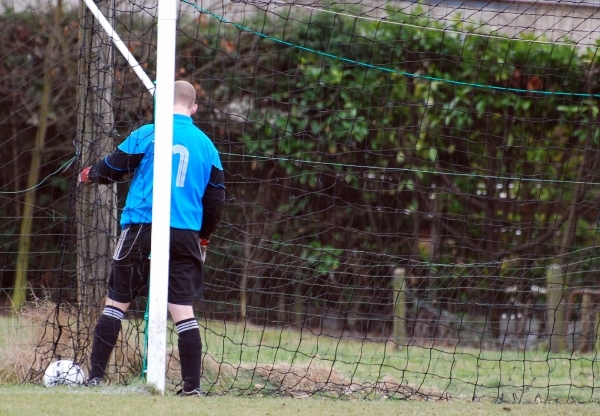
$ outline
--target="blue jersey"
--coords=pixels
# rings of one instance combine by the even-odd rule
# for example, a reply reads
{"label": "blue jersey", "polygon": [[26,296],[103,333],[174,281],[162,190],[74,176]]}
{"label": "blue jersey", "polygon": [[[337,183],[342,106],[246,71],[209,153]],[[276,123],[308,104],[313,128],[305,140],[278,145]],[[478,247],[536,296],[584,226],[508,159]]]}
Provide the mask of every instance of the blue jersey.
{"label": "blue jersey", "polygon": [[[214,168],[222,171],[222,167],[218,152],[211,140],[199,129],[193,125],[191,117],[175,113],[173,129],[173,149],[171,200],[171,213],[170,226],[174,228],[200,231],[202,226],[203,211],[202,198],[210,180],[211,172]],[[148,124],[131,133],[127,139],[117,148],[128,155],[143,155],[132,180],[120,222],[123,228],[130,224],[152,223],[152,208],[154,164],[154,144],[155,136],[153,124]]]}

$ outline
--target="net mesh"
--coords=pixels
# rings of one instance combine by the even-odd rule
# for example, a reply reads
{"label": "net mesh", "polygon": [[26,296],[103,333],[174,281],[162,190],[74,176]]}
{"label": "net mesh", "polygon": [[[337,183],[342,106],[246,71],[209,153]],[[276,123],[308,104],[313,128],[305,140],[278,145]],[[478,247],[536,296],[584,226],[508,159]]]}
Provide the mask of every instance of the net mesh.
{"label": "net mesh", "polygon": [[[224,219],[209,248],[205,276],[205,299],[194,305],[203,340],[202,388],[212,394],[275,395],[449,400],[463,398],[508,401],[598,401],[598,288],[597,284],[599,97],[597,62],[598,5],[588,2],[519,1],[515,2],[198,2],[180,1],[175,75],[195,86],[200,104],[194,119],[219,148],[225,171],[228,203]],[[1,286],[5,301],[0,327],[6,341],[0,349],[10,352],[0,370],[5,379],[39,381],[49,362],[68,357],[87,367],[93,326],[101,310],[127,182],[111,186],[80,187],[76,183],[77,170],[102,158],[137,127],[152,121],[153,99],[86,8],[39,7],[34,20],[27,11],[9,10],[2,17],[7,40],[1,45],[0,75],[3,152],[0,157]],[[97,3],[152,80],[156,66],[156,3]],[[144,373],[146,299],[141,297],[127,314],[107,376],[116,383],[132,383]],[[169,389],[180,385],[177,335],[169,324],[167,380]]]}

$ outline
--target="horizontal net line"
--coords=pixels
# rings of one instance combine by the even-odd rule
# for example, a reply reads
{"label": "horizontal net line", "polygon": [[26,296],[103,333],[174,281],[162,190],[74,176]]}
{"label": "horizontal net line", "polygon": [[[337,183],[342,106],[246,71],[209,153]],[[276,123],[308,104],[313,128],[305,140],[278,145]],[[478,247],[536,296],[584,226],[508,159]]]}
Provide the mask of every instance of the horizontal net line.
{"label": "horizontal net line", "polygon": [[[309,10],[322,12],[357,19],[376,22],[384,24],[389,24],[410,27],[420,29],[427,31],[435,31],[449,33],[464,36],[472,36],[484,38],[503,40],[511,39],[510,41],[536,44],[584,47],[588,48],[592,45],[582,45],[576,42],[553,41],[549,40],[533,39],[521,39],[487,33],[480,33],[476,32],[474,27],[472,31],[462,30],[457,30],[450,28],[433,27],[420,25],[404,22],[393,21],[386,17],[372,17],[346,13],[336,10],[329,10],[323,7],[302,4],[294,2],[270,1],[236,0],[235,3],[242,3],[260,6],[268,6],[272,5],[279,6],[297,7]],[[472,23],[468,20],[464,20],[459,23]],[[179,0],[185,2],[188,0]],[[523,28],[524,31],[529,28]],[[452,24],[457,25],[454,21]],[[480,28],[486,26],[482,25]],[[596,6],[599,10],[600,7]]]}

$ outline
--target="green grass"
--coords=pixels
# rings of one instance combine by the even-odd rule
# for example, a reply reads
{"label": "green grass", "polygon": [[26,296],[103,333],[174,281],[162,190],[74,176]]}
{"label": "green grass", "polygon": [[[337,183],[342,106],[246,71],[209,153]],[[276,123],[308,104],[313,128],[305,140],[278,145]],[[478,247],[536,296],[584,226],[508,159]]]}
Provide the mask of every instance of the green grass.
{"label": "green grass", "polygon": [[[346,395],[341,388],[334,391],[320,391],[319,395],[340,397],[346,400],[362,398],[378,400],[383,396],[376,383],[385,380],[396,380],[424,393],[447,394],[455,400],[479,399],[485,401],[498,401],[514,403],[557,402],[600,402],[600,360],[596,355],[556,354],[543,350],[509,350],[501,351],[466,348],[429,348],[412,346],[399,351],[382,342],[314,334],[308,330],[298,331],[222,322],[200,320],[204,350],[207,354],[203,382],[204,389],[219,394],[226,393],[239,396],[281,394],[282,374],[274,377],[256,370],[256,366],[268,368],[283,363],[289,367],[287,371],[303,375],[298,369],[307,366],[332,369],[329,378],[327,373],[315,382],[335,384],[335,375],[346,377],[346,386],[352,385],[357,387]],[[26,350],[36,348],[32,335],[36,324],[15,318],[0,317],[0,382],[15,380],[2,375],[10,349]],[[169,338],[169,346],[176,345],[176,334]],[[404,398],[405,394],[391,394],[391,398]],[[168,384],[169,392],[174,385]],[[177,371],[173,378],[177,382]]]}
{"label": "green grass", "polygon": [[203,340],[206,350],[219,362],[227,362],[236,368],[244,363],[274,364],[278,363],[299,364],[310,362],[330,365],[356,383],[370,385],[386,376],[426,389],[431,389],[461,398],[484,397],[515,401],[533,402],[537,400],[573,400],[587,402],[600,399],[600,359],[594,355],[556,354],[541,350],[513,350],[501,351],[466,348],[441,349],[412,346],[399,351],[391,349],[386,343],[315,335],[307,330],[301,332],[218,322],[207,322],[203,332]]}
{"label": "green grass", "polygon": [[295,416],[308,414],[312,416],[338,415],[351,416],[357,415],[382,416],[401,415],[405,416],[440,415],[448,416],[463,415],[481,416],[486,415],[514,415],[535,416],[542,414],[546,416],[555,415],[571,415],[588,416],[600,414],[600,408],[596,405],[576,405],[536,404],[526,405],[479,403],[460,400],[449,402],[425,402],[381,400],[377,401],[355,400],[351,401],[257,397],[220,396],[204,398],[181,398],[171,395],[160,396],[151,394],[141,386],[119,387],[106,387],[97,389],[58,387],[48,389],[40,386],[22,385],[0,386],[0,416],[41,415],[65,415],[88,416],[117,415],[121,416],[210,415],[228,415],[243,416],[250,415]]}

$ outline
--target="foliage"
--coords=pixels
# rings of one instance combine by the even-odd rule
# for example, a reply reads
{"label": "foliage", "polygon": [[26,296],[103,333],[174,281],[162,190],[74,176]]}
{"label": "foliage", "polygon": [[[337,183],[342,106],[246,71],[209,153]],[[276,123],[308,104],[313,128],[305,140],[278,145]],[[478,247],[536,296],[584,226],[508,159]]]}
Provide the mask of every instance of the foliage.
{"label": "foliage", "polygon": [[[390,9],[394,22],[411,22],[407,25],[362,20],[321,12],[301,20],[272,18],[262,13],[246,19],[242,28],[200,13],[197,19],[179,21],[177,74],[195,85],[201,104],[196,120],[222,151],[230,202],[210,266],[208,293],[212,300],[227,297],[213,288],[240,277],[227,274],[234,269],[248,278],[258,307],[271,302],[264,292],[291,296],[303,289],[313,305],[335,304],[340,310],[362,269],[374,270],[365,297],[375,296],[377,285],[390,279],[389,268],[403,266],[415,275],[434,278],[424,288],[434,289],[447,304],[467,305],[466,298],[500,304],[499,291],[514,283],[524,287],[542,278],[544,266],[554,258],[595,246],[598,193],[598,105],[597,92],[596,54],[574,47],[482,36],[468,27],[469,35],[423,28],[442,28],[416,11],[412,16]],[[47,49],[46,20],[12,15],[2,19],[15,30],[3,43],[0,88],[4,93],[2,141],[7,144],[0,163],[4,191],[23,189],[28,150],[36,127],[29,116],[40,93],[41,50]],[[67,47],[52,73],[54,122],[43,176],[54,171],[75,152],[72,147],[76,62],[75,35],[77,20],[66,14],[61,24]],[[122,136],[151,117],[151,104],[131,69],[117,56],[115,66],[116,133]],[[133,17],[119,20],[118,28],[131,34],[129,47],[147,69],[155,64],[154,33]],[[68,214],[69,172],[57,176],[40,190],[38,205],[44,212]],[[18,196],[2,194],[0,225],[6,238],[1,255],[5,265],[11,265],[19,214]],[[53,247],[61,245],[61,221],[39,220],[38,233],[50,233]],[[10,266],[0,279],[3,287],[12,285]],[[587,270],[594,267],[566,257],[576,269]],[[356,312],[372,312],[369,305],[360,302]],[[277,285],[278,280],[292,276],[292,285]],[[40,252],[49,242],[39,240],[34,250]],[[44,258],[55,266],[61,254]],[[563,238],[568,229],[576,230],[572,238]],[[582,278],[574,270],[572,283]]]}
{"label": "foliage", "polygon": [[[64,242],[65,218],[68,212],[68,192],[71,186],[70,173],[63,170],[73,158],[74,149],[71,143],[75,130],[76,87],[77,63],[76,50],[78,27],[76,16],[72,14],[61,15],[52,10],[40,16],[27,12],[15,13],[9,9],[0,19],[5,35],[0,43],[0,55],[4,57],[0,63],[0,119],[3,127],[0,131],[0,140],[3,144],[3,150],[0,155],[0,233],[2,237],[0,260],[3,266],[0,276],[0,287],[12,287],[13,277],[23,200],[27,185],[28,172],[39,120],[38,116],[43,85],[43,74],[47,73],[51,89],[50,111],[39,176],[40,180],[34,212],[33,227],[35,234],[32,239],[29,258],[34,266],[30,271],[30,287],[34,288],[54,286],[60,281],[62,273],[56,271],[62,259],[61,247]],[[44,60],[51,62],[50,67],[44,67]]]}
{"label": "foliage", "polygon": [[[299,67],[302,75],[289,93],[280,95],[288,105],[285,114],[275,107],[259,108],[255,132],[244,137],[249,154],[278,158],[288,175],[299,174],[298,170],[329,163],[332,170],[356,172],[390,168],[392,174],[406,166],[405,184],[420,182],[424,187],[443,186],[446,192],[447,227],[468,209],[481,224],[509,222],[502,231],[514,234],[488,253],[488,261],[518,251],[522,244],[534,240],[532,232],[545,229],[562,214],[561,208],[547,210],[537,209],[532,220],[524,220],[521,205],[533,196],[539,206],[560,200],[570,201],[569,190],[553,185],[581,179],[577,169],[590,146],[598,140],[596,136],[584,147],[588,134],[598,135],[590,126],[596,118],[597,104],[593,99],[575,98],[567,93],[583,91],[587,74],[573,47],[546,45],[532,47],[530,43],[471,36],[464,41],[458,36],[431,33],[426,37],[418,36],[422,29],[389,26],[335,17],[335,23],[344,27],[328,38],[330,49],[318,51],[336,56],[338,60],[302,52]],[[355,40],[357,31],[370,40],[369,65],[375,66],[385,61],[386,68],[407,68],[393,73],[363,66],[365,57],[350,65],[346,61],[360,55],[354,51],[365,42]],[[316,190],[318,175],[301,175],[300,183]],[[481,241],[483,231],[495,233],[499,227],[474,227],[473,241]],[[365,189],[359,174],[346,176],[346,183]],[[530,224],[526,232],[514,233],[523,222]],[[594,181],[594,171],[585,170],[586,181]],[[361,192],[367,207],[371,207],[367,192]],[[567,96],[542,93],[566,90]],[[401,185],[399,174],[391,180]],[[553,249],[550,245],[544,254],[551,254]],[[425,201],[417,201],[428,211]],[[336,27],[332,22],[321,27]],[[415,120],[422,120],[417,126],[411,123]],[[465,193],[472,202],[465,203]],[[417,38],[417,44],[407,44]],[[502,242],[487,240],[489,244]]]}

